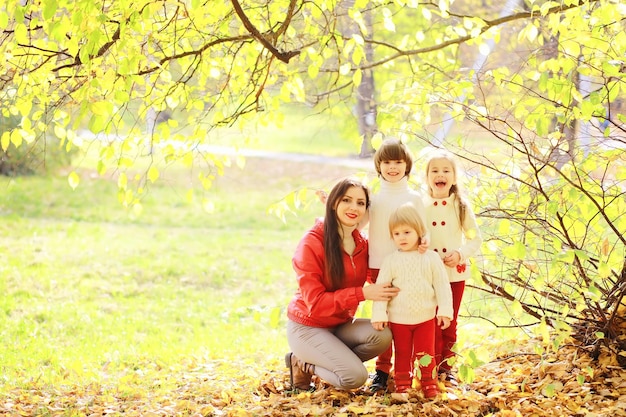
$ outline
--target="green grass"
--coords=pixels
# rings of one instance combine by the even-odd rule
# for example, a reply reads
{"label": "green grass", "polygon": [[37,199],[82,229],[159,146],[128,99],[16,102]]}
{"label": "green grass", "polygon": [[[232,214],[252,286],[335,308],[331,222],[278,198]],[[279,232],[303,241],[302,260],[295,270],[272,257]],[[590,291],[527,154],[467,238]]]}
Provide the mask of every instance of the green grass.
{"label": "green grass", "polygon": [[[294,218],[286,224],[266,212],[268,205],[284,196],[285,188],[263,189],[252,183],[233,188],[241,173],[234,169],[210,191],[215,204],[212,213],[206,213],[198,202],[188,202],[184,197],[187,187],[179,187],[180,178],[170,178],[153,186],[142,201],[143,211],[139,216],[121,206],[116,198],[116,183],[101,179],[85,179],[75,191],[71,190],[64,177],[2,179],[0,234],[0,339],[0,386],[28,386],[34,382],[52,384],[97,374],[100,368],[122,369],[147,359],[170,364],[190,354],[216,358],[237,355],[260,359],[272,352],[285,352],[284,327],[284,309],[293,291],[290,258],[295,243],[320,207],[313,207],[306,217]],[[259,337],[268,337],[259,350]]]}
{"label": "green grass", "polygon": [[[118,201],[115,175],[95,176],[86,168],[94,156],[87,153],[76,168],[81,174],[81,184],[72,191],[65,175],[45,177],[0,178],[0,387],[0,392],[37,386],[85,385],[106,380],[119,387],[129,370],[152,368],[165,372],[185,362],[238,359],[262,367],[279,365],[282,354],[288,349],[285,336],[285,309],[296,287],[290,258],[301,235],[324,210],[313,196],[296,216],[289,215],[286,223],[267,212],[268,207],[298,188],[329,188],[338,178],[355,172],[350,168],[334,168],[288,161],[249,160],[244,170],[231,166],[209,191],[201,188],[185,168],[174,165],[162,170],[162,177],[143,193],[141,213],[124,207]],[[305,152],[314,150],[310,137],[293,135],[293,143],[282,140],[290,134],[272,135],[272,150]],[[497,334],[484,329],[477,339],[474,324],[462,342],[468,347]],[[347,147],[336,146],[330,153],[350,154]],[[203,198],[211,202],[212,210],[204,211]],[[328,137],[318,143],[321,148],[329,149]],[[330,127],[317,125],[319,133]]]}

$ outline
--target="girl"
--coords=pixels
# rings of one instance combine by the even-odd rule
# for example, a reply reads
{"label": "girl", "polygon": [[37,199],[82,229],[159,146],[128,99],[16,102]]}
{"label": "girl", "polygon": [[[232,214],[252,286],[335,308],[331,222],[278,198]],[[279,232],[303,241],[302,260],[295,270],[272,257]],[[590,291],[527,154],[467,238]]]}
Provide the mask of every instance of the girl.
{"label": "girl", "polygon": [[398,293],[398,289],[385,285],[376,284],[364,286],[367,276],[368,242],[357,228],[364,216],[369,205],[369,193],[367,187],[357,180],[345,179],[335,185],[327,198],[325,219],[317,221],[301,240],[292,259],[298,282],[298,289],[288,307],[287,339],[292,352],[285,356],[286,365],[290,370],[291,389],[309,390],[313,374],[341,389],[351,389],[360,387],[367,381],[368,373],[363,363],[385,351],[391,342],[391,333],[387,328],[376,332],[368,319],[354,319],[359,302],[366,300],[390,300]]}
{"label": "girl", "polygon": [[457,318],[465,286],[465,280],[470,277],[470,270],[468,264],[468,258],[478,252],[483,239],[476,223],[475,215],[461,192],[458,182],[459,167],[453,154],[444,150],[437,150],[429,154],[426,165],[426,177],[428,188],[428,194],[424,199],[424,205],[426,210],[427,226],[430,232],[430,248],[439,254],[446,268],[452,291],[453,299],[453,316],[450,326],[445,329],[437,329],[436,336],[436,358],[440,377],[456,385],[456,380],[451,372],[454,354],[452,350],[457,340]]}
{"label": "girl", "polygon": [[452,306],[452,295],[446,271],[438,254],[433,251],[419,252],[418,248],[426,232],[426,228],[416,208],[412,204],[408,203],[398,208],[390,218],[388,229],[398,250],[387,256],[383,262],[377,282],[382,285],[390,283],[401,291],[393,301],[378,301],[373,303],[372,312],[372,326],[377,330],[383,330],[388,324],[392,332],[395,354],[394,369],[396,392],[403,393],[412,387],[415,359],[419,359],[420,367],[419,377],[425,398],[432,398],[438,394],[437,377],[435,359],[435,327],[444,329],[449,326],[453,311]]}

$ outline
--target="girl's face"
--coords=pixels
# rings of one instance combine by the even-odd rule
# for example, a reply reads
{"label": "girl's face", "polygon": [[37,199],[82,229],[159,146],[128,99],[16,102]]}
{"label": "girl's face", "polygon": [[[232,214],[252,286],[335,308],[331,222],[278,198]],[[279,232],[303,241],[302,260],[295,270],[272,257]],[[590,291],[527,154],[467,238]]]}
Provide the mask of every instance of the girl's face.
{"label": "girl's face", "polygon": [[408,225],[398,225],[391,230],[392,237],[396,246],[399,250],[404,252],[409,251],[418,250],[419,238],[417,231],[412,227]]}
{"label": "girl's face", "polygon": [[449,196],[451,187],[456,184],[456,176],[454,167],[448,159],[442,158],[435,159],[432,159],[429,163],[427,175],[427,182],[434,198],[445,198]]}
{"label": "girl's face", "polygon": [[362,219],[366,211],[367,200],[365,192],[362,188],[353,186],[349,188],[337,203],[335,209],[337,218],[340,223],[345,226],[350,227],[357,226]]}
{"label": "girl's face", "polygon": [[407,166],[406,161],[402,160],[391,160],[387,161],[381,161],[380,168],[381,174],[384,180],[388,182],[393,183],[400,181],[405,175]]}

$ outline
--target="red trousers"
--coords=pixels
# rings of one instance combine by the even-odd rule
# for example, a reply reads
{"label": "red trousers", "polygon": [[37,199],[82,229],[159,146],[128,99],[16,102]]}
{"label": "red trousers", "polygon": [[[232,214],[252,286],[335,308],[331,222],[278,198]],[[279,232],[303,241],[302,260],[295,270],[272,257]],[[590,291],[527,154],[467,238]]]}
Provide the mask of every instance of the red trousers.
{"label": "red trousers", "polygon": [[[394,368],[394,376],[396,389],[401,392],[406,389],[411,387],[414,376],[419,378],[423,386],[433,384],[437,377],[435,357],[435,335],[436,319],[434,319],[419,324],[411,325],[392,323],[389,324],[393,337],[393,343],[395,351]],[[418,364],[419,374],[415,370],[415,360],[420,361],[426,354],[431,358],[423,358],[424,364]]]}
{"label": "red trousers", "polygon": [[443,330],[438,326],[436,326],[435,333],[435,355],[437,364],[439,364],[439,372],[449,372],[452,366],[453,365],[446,360],[455,356],[455,354],[452,349],[457,340],[457,320],[465,286],[465,281],[458,282],[452,282],[451,285],[453,300],[453,317],[448,328]]}

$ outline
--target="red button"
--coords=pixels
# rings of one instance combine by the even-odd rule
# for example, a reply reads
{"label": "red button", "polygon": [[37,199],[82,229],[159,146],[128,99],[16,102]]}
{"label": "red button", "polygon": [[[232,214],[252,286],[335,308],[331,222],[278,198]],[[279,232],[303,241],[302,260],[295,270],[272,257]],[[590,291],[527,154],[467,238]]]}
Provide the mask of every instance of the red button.
{"label": "red button", "polygon": [[435,201],[434,204],[434,206],[437,206],[438,204],[439,203]]}
{"label": "red button", "polygon": [[445,206],[447,203],[447,201],[443,201],[442,204]]}
{"label": "red button", "polygon": [[445,253],[448,251],[446,250],[448,249],[444,248],[441,250]]}
{"label": "red button", "polygon": [[443,226],[445,226],[445,221],[442,221],[441,224]]}
{"label": "red button", "polygon": [[432,223],[433,226],[436,226],[437,224],[434,220]]}

